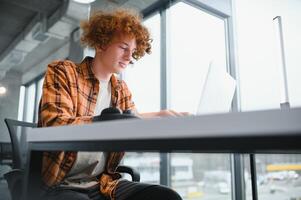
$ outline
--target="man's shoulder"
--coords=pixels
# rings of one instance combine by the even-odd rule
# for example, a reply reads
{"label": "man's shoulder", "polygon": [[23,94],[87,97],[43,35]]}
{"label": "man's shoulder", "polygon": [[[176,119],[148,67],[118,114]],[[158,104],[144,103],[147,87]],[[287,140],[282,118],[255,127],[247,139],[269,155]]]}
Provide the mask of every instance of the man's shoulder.
{"label": "man's shoulder", "polygon": [[78,65],[72,61],[68,60],[56,60],[47,65],[48,66],[47,71],[52,74],[53,73],[60,73],[66,75],[64,76],[73,77],[78,77],[78,75],[82,74],[80,69]]}
{"label": "man's shoulder", "polygon": [[77,65],[72,61],[68,60],[55,60],[51,62],[48,66],[48,68],[52,68],[67,69],[73,69],[71,68],[75,69]]}

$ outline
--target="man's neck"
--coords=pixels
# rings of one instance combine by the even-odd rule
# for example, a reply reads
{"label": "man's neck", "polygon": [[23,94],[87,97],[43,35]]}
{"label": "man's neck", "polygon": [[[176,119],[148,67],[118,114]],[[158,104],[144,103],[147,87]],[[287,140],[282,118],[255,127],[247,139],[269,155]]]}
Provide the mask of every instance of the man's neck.
{"label": "man's neck", "polygon": [[104,66],[103,68],[103,63],[101,62],[102,61],[96,58],[93,58],[92,65],[92,70],[95,76],[98,80],[105,81],[109,81],[112,75],[113,74],[105,70]]}

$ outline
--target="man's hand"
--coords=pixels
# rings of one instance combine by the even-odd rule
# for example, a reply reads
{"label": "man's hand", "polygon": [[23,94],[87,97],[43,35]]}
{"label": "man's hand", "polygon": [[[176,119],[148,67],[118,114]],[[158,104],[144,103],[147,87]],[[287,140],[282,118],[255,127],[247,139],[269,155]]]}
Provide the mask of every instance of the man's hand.
{"label": "man's hand", "polygon": [[141,113],[137,114],[142,118],[149,118],[166,117],[173,117],[186,116],[191,115],[187,112],[178,112],[171,110],[162,110],[158,112]]}
{"label": "man's hand", "polygon": [[108,108],[103,109],[100,115],[93,117],[93,122],[102,121],[115,120],[126,119],[135,118],[139,118],[133,114],[132,114],[131,110],[127,110],[123,112],[123,111],[118,108],[110,107]]}

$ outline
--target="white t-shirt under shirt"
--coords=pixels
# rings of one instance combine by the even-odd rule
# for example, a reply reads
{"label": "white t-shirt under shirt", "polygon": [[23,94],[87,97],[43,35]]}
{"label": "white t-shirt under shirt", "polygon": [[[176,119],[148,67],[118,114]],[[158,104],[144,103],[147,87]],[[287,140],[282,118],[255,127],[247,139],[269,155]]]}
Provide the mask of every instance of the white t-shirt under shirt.
{"label": "white t-shirt under shirt", "polygon": [[100,115],[102,110],[105,108],[109,107],[111,103],[111,86],[110,81],[100,81],[100,89],[97,100],[96,107],[94,112],[94,116],[99,115]]}
{"label": "white t-shirt under shirt", "polygon": [[[67,175],[65,181],[68,186],[81,187],[83,188],[93,186],[91,185],[97,184],[97,181],[94,181],[94,177],[98,175],[103,172],[105,166],[106,154],[103,152],[78,152],[76,161],[70,171]],[[97,99],[96,107],[94,112],[94,116],[100,115],[102,110],[110,106],[111,102],[111,86],[110,81],[104,81],[100,80],[100,90]]]}

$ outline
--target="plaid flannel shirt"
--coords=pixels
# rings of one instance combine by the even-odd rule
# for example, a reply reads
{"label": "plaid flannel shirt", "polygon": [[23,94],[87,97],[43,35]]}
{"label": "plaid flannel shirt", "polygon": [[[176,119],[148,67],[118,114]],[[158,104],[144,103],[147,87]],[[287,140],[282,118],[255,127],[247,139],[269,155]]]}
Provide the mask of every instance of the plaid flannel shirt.
{"label": "plaid flannel shirt", "polygon": [[[98,80],[94,75],[91,69],[92,57],[86,57],[79,65],[67,60],[63,61],[55,61],[48,65],[43,85],[43,91],[39,107],[39,114],[38,127],[56,126],[74,124],[84,124],[91,123],[96,105],[97,99],[101,85]],[[42,178],[44,183],[49,187],[60,184],[71,169],[76,160],[77,152],[63,151],[55,152],[44,152],[42,170]],[[114,172],[125,152],[110,152],[105,165],[105,170],[100,179],[100,192],[114,200],[114,194],[120,174]],[[113,74],[110,80],[112,89],[111,96],[112,106],[120,108],[122,110],[134,109],[134,105],[131,94],[124,81],[118,80]]]}

